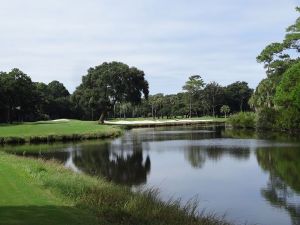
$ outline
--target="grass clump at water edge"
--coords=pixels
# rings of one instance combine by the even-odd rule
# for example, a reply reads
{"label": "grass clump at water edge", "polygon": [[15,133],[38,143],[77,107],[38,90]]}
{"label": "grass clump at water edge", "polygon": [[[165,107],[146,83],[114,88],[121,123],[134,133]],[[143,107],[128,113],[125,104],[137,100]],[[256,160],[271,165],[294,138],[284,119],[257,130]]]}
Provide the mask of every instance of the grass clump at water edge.
{"label": "grass clump at water edge", "polygon": [[[228,223],[213,216],[205,216],[197,213],[197,204],[194,200],[182,207],[179,200],[164,202],[159,199],[157,191],[151,190],[141,192],[133,193],[129,188],[116,185],[101,178],[96,178],[85,175],[72,172],[56,162],[52,161],[46,161],[24,158],[19,157],[0,152],[0,160],[2,171],[0,190],[0,206],[1,224],[35,224],[30,222],[35,215],[33,211],[29,211],[32,215],[23,215],[21,219],[14,214],[5,217],[5,213],[1,215],[5,203],[11,207],[14,202],[10,196],[14,196],[13,189],[5,189],[6,192],[2,192],[1,187],[4,188],[10,179],[15,179],[18,177],[9,175],[15,171],[25,180],[17,189],[21,193],[28,183],[35,188],[29,188],[36,192],[36,196],[31,197],[24,202],[22,198],[16,203],[17,207],[30,205],[35,207],[35,210],[42,208],[39,198],[52,196],[50,201],[46,203],[47,207],[66,207],[71,210],[65,215],[77,218],[77,224],[101,224],[113,225],[117,224],[132,225],[184,225],[224,225]],[[65,224],[61,221],[67,221],[62,214],[61,217],[54,216],[50,222],[57,224]],[[44,220],[44,217],[48,219],[52,211],[46,210],[43,217],[40,218],[41,224],[47,224]],[[75,215],[81,215],[82,219],[78,219]],[[33,202],[29,199],[38,199]],[[28,193],[24,190],[24,194]]]}

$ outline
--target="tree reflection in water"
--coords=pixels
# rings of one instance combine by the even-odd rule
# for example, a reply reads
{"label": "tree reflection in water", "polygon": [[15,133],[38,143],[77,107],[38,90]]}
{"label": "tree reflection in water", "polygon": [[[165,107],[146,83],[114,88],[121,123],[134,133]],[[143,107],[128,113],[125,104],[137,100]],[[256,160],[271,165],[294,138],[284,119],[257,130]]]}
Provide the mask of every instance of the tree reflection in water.
{"label": "tree reflection in water", "polygon": [[205,163],[206,159],[217,161],[221,159],[222,157],[227,156],[240,160],[245,160],[249,158],[250,156],[250,149],[244,148],[234,148],[228,149],[220,147],[213,146],[209,147],[197,146],[187,146],[185,150],[185,159],[190,163],[192,167],[197,168],[202,168]]}
{"label": "tree reflection in water", "polygon": [[151,163],[149,155],[144,158],[142,147],[142,143],[138,141],[133,142],[129,143],[125,141],[121,141],[116,149],[114,143],[107,143],[101,146],[97,145],[89,146],[84,149],[78,149],[78,151],[75,151],[72,157],[73,159],[73,163],[82,171],[89,174],[99,176],[103,176],[107,179],[116,183],[128,185],[128,186],[144,184],[147,180],[147,175],[149,174],[151,167]]}
{"label": "tree reflection in water", "polygon": [[300,167],[300,151],[294,148],[288,149],[272,148],[274,149],[258,149],[256,153],[258,162],[262,169],[269,172],[269,180],[266,187],[261,190],[262,195],[272,206],[284,209],[289,213],[291,218],[292,224],[296,225],[300,225],[300,173],[299,175]]}

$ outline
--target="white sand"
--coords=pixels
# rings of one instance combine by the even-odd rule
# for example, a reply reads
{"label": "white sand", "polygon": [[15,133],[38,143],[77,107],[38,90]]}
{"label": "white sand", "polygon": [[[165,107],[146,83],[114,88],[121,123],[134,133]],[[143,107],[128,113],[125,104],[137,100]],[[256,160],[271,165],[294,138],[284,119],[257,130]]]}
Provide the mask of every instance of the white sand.
{"label": "white sand", "polygon": [[130,125],[143,124],[141,125],[148,124],[165,124],[172,123],[172,124],[176,123],[180,124],[181,123],[193,123],[206,122],[210,122],[214,120],[191,120],[187,119],[183,120],[183,119],[181,120],[147,120],[131,121],[121,120],[113,122],[111,121],[105,121],[105,124],[120,125]]}
{"label": "white sand", "polygon": [[55,119],[57,120],[52,120],[52,122],[69,122],[71,120],[67,119]]}

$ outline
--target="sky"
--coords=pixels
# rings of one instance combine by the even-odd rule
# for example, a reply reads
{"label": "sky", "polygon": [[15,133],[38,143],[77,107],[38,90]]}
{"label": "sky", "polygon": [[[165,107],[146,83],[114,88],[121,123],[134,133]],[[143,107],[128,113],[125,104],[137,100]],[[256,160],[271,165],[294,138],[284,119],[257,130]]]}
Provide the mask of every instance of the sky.
{"label": "sky", "polygon": [[248,82],[250,87],[255,88],[259,81],[265,77],[263,65],[256,63],[256,57],[266,45],[283,39],[286,27],[294,23],[298,15],[294,9],[297,5],[297,0],[143,0],[25,0],[0,0],[0,71],[8,71],[14,68],[19,68],[35,81],[48,83],[55,79],[63,83],[71,93],[81,82],[81,77],[87,73],[88,68],[101,64],[106,61],[119,61],[138,68],[144,71],[150,86],[150,94],[161,93],[169,94],[179,92],[190,75],[200,74],[206,83],[215,81],[224,86],[239,80]]}

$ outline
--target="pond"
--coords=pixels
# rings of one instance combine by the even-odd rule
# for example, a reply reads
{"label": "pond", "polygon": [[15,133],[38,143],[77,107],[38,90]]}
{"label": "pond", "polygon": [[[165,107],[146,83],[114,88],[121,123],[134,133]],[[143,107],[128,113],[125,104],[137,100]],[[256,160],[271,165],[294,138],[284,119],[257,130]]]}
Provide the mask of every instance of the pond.
{"label": "pond", "polygon": [[181,198],[183,203],[191,199],[197,199],[199,203],[199,211],[224,215],[230,222],[267,225],[293,225],[300,224],[300,139],[288,137],[281,134],[256,133],[249,131],[239,131],[217,126],[188,126],[185,127],[147,128],[133,129],[126,132],[122,137],[112,140],[63,144],[41,145],[7,146],[3,150],[27,156],[57,159],[75,171],[104,177],[116,183],[129,186],[134,189],[141,188],[159,188],[160,196],[163,200]]}

